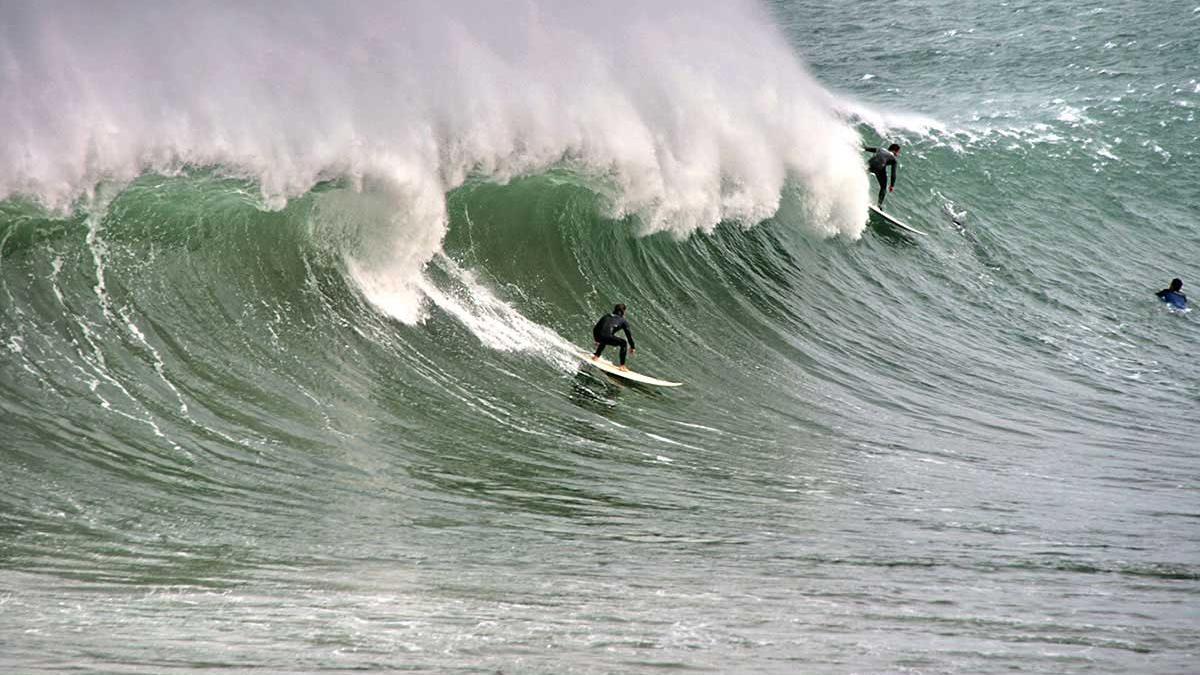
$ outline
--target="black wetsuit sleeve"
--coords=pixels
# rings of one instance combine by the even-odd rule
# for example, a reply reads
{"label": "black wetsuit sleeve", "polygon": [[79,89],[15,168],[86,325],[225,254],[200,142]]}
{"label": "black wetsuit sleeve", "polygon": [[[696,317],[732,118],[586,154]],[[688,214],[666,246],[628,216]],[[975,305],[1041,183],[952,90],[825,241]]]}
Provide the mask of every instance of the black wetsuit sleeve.
{"label": "black wetsuit sleeve", "polygon": [[1156,291],[1156,296],[1161,299],[1169,292],[1169,289],[1164,289],[1157,292]]}
{"label": "black wetsuit sleeve", "polygon": [[628,339],[630,348],[632,349],[636,349],[633,337],[627,321],[623,318],[619,327],[622,331],[623,330]]}
{"label": "black wetsuit sleeve", "polygon": [[864,146],[863,150],[870,153],[874,153],[878,151],[878,148],[874,147],[870,147]]}
{"label": "black wetsuit sleeve", "polygon": [[898,162],[894,158],[891,162],[891,167],[890,186],[893,187],[896,183],[898,168]]}

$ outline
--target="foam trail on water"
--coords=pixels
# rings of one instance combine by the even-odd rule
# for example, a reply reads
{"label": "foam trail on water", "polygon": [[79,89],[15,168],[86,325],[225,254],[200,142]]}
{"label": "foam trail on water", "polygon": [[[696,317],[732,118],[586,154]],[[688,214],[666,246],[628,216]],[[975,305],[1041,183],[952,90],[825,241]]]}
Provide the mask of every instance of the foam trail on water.
{"label": "foam trail on water", "polygon": [[613,188],[613,215],[636,214],[647,232],[668,232],[681,237],[728,220],[751,225],[777,212],[783,194],[793,185],[813,231],[858,237],[865,221],[867,189],[856,133],[835,113],[830,96],[808,74],[760,5],[748,0],[688,0],[596,6],[584,3],[356,2],[340,8],[321,4],[184,2],[170,4],[127,2],[6,4],[0,11],[0,197],[24,193],[62,210],[103,181],[128,181],[148,171],[175,172],[187,166],[212,166],[257,180],[268,205],[277,207],[327,177],[349,177],[354,184],[375,184],[393,198],[384,229],[346,258],[365,289],[368,277],[396,290],[384,308],[405,322],[420,319],[422,268],[439,252],[446,224],[443,194],[474,174],[501,180],[565,163]]}
{"label": "foam trail on water", "polygon": [[925,137],[948,134],[952,130],[944,123],[929,116],[901,109],[878,109],[854,98],[842,95],[834,99],[833,106],[841,115],[853,121],[863,123],[885,136],[904,131],[909,131]]}
{"label": "foam trail on water", "polygon": [[422,290],[438,307],[451,314],[475,334],[488,347],[501,351],[516,351],[533,352],[564,369],[577,365],[579,349],[550,329],[526,318],[477,281],[473,274],[445,256],[437,256],[433,263],[462,287],[458,292],[448,291],[428,281],[422,284]]}

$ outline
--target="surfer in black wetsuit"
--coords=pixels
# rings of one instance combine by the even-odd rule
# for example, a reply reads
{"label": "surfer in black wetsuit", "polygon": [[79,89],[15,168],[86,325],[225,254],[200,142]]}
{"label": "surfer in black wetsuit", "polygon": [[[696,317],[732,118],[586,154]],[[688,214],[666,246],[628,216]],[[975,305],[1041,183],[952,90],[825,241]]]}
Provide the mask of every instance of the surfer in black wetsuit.
{"label": "surfer in black wetsuit", "polygon": [[1183,283],[1181,279],[1175,277],[1171,282],[1168,288],[1159,291],[1155,294],[1159,299],[1177,309],[1187,309],[1187,298],[1181,291]]}
{"label": "surfer in black wetsuit", "polygon": [[[881,211],[887,192],[894,191],[898,167],[898,158],[901,148],[899,144],[893,143],[886,148],[864,147],[864,151],[875,153],[870,159],[868,165],[868,170],[874,174],[879,184],[878,207]],[[891,166],[891,173],[890,186],[888,182],[887,166]]]}
{"label": "surfer in black wetsuit", "polygon": [[[616,304],[612,312],[601,317],[594,326],[593,332],[596,348],[592,360],[598,360],[606,346],[611,345],[619,347],[619,366],[621,370],[628,370],[625,364],[627,344],[631,353],[636,353],[632,334],[625,316],[626,308],[625,304]],[[615,335],[618,330],[623,330],[629,342]]]}

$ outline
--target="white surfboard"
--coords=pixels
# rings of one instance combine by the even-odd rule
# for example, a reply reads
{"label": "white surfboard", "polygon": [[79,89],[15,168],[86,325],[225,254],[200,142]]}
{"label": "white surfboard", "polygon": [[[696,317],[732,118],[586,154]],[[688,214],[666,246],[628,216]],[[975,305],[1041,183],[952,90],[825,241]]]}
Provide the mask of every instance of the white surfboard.
{"label": "white surfboard", "polygon": [[631,370],[627,371],[620,370],[619,366],[602,357],[594,361],[590,353],[581,352],[577,355],[583,362],[611,375],[630,381],[648,385],[666,387],[681,387],[682,383],[663,380],[638,373]]}
{"label": "white surfboard", "polygon": [[912,227],[896,218],[884,212],[874,205],[869,205],[870,210],[882,218],[889,223],[901,229],[918,235],[927,236],[927,233]]}

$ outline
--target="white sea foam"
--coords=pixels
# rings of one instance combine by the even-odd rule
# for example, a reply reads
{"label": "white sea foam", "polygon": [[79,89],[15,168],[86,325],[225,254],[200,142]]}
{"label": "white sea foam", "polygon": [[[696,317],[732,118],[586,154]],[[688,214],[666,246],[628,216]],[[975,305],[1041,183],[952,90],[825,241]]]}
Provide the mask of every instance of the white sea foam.
{"label": "white sea foam", "polygon": [[944,134],[949,130],[946,124],[932,117],[900,108],[892,108],[878,109],[843,94],[835,99],[833,105],[840,115],[853,121],[862,122],[886,136],[897,133],[908,132],[927,137]]}
{"label": "white sea foam", "polygon": [[831,97],[813,80],[758,4],[745,0],[672,1],[615,6],[533,1],[516,4],[417,2],[357,2],[337,7],[319,4],[178,2],[167,5],[127,2],[7,4],[0,14],[0,197],[31,193],[52,208],[65,208],[102,181],[128,181],[148,171],[173,172],[187,166],[212,166],[259,181],[266,205],[278,207],[324,178],[339,176],[387,185],[381,192],[394,198],[385,228],[373,231],[371,245],[357,245],[348,263],[367,294],[403,321],[419,319],[421,269],[440,249],[446,221],[443,195],[473,174],[505,179],[567,161],[602,176],[617,188],[614,213],[639,215],[645,231],[686,236],[728,220],[751,225],[776,213],[788,182],[797,184],[814,230],[858,237],[864,224],[868,191],[856,134],[833,110]]}

